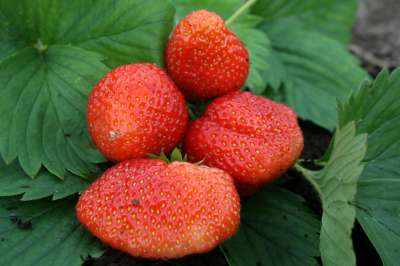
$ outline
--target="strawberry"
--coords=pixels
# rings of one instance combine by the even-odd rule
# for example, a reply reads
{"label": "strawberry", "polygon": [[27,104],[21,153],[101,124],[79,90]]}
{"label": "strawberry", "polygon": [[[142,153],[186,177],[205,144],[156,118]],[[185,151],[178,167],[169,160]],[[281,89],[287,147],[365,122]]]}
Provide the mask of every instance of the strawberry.
{"label": "strawberry", "polygon": [[215,13],[204,10],[200,10],[191,13],[187,16],[178,24],[173,32],[168,44],[165,55],[168,73],[189,100],[194,101],[200,101],[207,98],[218,96],[240,89],[245,82],[249,71],[249,57],[247,49],[237,36],[227,28],[222,18]]}
{"label": "strawberry", "polygon": [[95,144],[108,159],[116,161],[142,157],[150,153],[158,153],[162,150],[168,152],[176,146],[183,136],[188,120],[188,114],[184,97],[164,71],[151,64],[129,64],[116,68],[106,75],[94,88],[89,97],[88,104],[88,121],[90,134]]}
{"label": "strawberry", "polygon": [[173,162],[169,164],[157,159],[132,159],[118,164],[109,169],[81,195],[76,207],[77,219],[94,235],[114,248],[128,253],[134,256],[153,259],[160,259],[177,258],[190,254],[207,252],[234,234],[238,228],[240,217],[240,201],[232,179],[229,175],[222,170],[183,162]]}
{"label": "strawberry", "polygon": [[240,194],[246,196],[258,190],[262,185],[275,179],[293,165],[302,152],[303,146],[303,136],[297,121],[297,116],[291,109],[284,105],[259,96],[254,95],[248,92],[235,92],[215,99],[207,108],[203,116],[191,123],[185,137],[184,147],[190,161],[198,161],[202,160],[205,165],[222,169],[229,173],[235,180]]}

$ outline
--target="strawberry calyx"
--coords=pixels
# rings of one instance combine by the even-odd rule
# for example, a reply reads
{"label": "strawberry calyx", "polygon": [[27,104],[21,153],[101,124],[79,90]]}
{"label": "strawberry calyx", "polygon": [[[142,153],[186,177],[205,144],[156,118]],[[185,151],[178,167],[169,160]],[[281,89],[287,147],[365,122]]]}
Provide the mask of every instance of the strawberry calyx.
{"label": "strawberry calyx", "polygon": [[168,156],[165,154],[164,150],[161,150],[160,154],[147,154],[148,158],[154,159],[158,159],[167,162],[165,163],[170,163],[175,161],[184,162],[188,162],[187,155],[182,153],[181,149],[179,147],[175,147],[172,151]]}
{"label": "strawberry calyx", "polygon": [[[175,161],[182,162],[188,162],[188,158],[186,153],[184,154],[181,149],[182,148],[176,147],[175,147],[168,157],[163,150],[159,153],[161,154],[148,154],[147,157],[153,159],[158,159],[163,161],[169,164]],[[190,162],[193,164],[198,165],[202,165],[204,161],[204,159],[201,160],[196,162]]]}

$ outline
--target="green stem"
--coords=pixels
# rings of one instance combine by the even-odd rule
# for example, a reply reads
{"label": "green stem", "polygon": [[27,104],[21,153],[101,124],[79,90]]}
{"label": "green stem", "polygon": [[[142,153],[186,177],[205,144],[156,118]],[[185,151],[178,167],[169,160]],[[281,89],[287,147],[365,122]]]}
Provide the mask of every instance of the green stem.
{"label": "green stem", "polygon": [[237,10],[236,11],[230,18],[225,21],[225,25],[229,26],[230,25],[251,6],[258,0],[249,0],[244,4]]}
{"label": "green stem", "polygon": [[303,175],[306,179],[313,187],[318,193],[319,196],[322,202],[323,199],[323,194],[318,184],[315,180],[316,176],[314,172],[303,167],[300,164],[296,163],[293,168]]}

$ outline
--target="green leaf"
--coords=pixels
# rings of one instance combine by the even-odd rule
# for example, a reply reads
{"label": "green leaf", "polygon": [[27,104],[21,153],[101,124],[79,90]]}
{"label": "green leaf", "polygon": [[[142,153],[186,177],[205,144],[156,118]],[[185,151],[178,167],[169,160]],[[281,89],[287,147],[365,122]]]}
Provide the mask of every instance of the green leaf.
{"label": "green leaf", "polygon": [[170,159],[171,157],[170,161],[172,162],[173,161],[181,161],[179,162],[183,161],[183,157],[180,149],[178,148],[174,148],[175,149],[171,152]]}
{"label": "green leaf", "polygon": [[300,0],[258,0],[252,8],[252,12],[257,15],[261,16],[267,20],[275,20],[279,18],[297,15],[303,14],[308,12],[311,10],[315,10],[329,4],[333,0],[306,0],[308,1]]}
{"label": "green leaf", "polygon": [[167,163],[170,163],[170,160],[163,150],[161,150],[160,154],[148,154],[147,157],[151,159],[158,159],[163,161]]}
{"label": "green leaf", "polygon": [[181,149],[177,147],[175,147],[169,155],[168,157],[163,150],[160,154],[148,154],[147,156],[152,159],[157,159],[167,162],[165,163],[170,163],[175,161],[182,162],[188,162],[186,153],[183,157],[183,155]]}
{"label": "green leaf", "polygon": [[[75,0],[80,6],[85,5],[78,10],[72,9],[73,15],[72,23],[59,28],[56,42],[65,43],[71,43],[81,47],[101,54],[107,57],[105,61],[108,66],[113,67],[122,64],[138,62],[152,62],[163,66],[164,48],[173,24],[174,9],[169,1],[161,0],[120,0],[116,2],[112,0],[94,1],[85,1]],[[65,4],[70,5],[69,1]]]}
{"label": "green leaf", "polygon": [[295,110],[301,118],[311,121],[327,129],[331,130],[337,125],[336,100],[344,101],[367,75],[365,71],[360,67],[358,62],[346,49],[342,43],[346,43],[351,38],[351,29],[354,22],[357,5],[355,0],[341,0],[337,1],[329,0],[320,1],[314,0],[309,1],[285,0],[260,0],[252,8],[253,13],[267,20],[261,27],[267,34],[272,46],[271,52],[263,60],[269,65],[274,66],[270,70],[262,73],[266,82],[274,91],[263,91],[264,95],[277,99],[281,99]]}
{"label": "green leaf", "polygon": [[0,100],[0,150],[4,159],[8,163],[14,160],[17,156],[24,171],[31,176],[36,176],[42,164],[51,172],[58,176],[65,176],[65,168],[78,176],[88,176],[99,170],[95,164],[104,160],[90,142],[86,128],[86,99],[93,85],[107,69],[101,62],[102,58],[96,54],[76,47],[55,45],[50,47],[45,54],[39,55],[34,48],[26,48],[3,60],[0,64],[0,84],[4,84],[0,89],[2,96]]}
{"label": "green leaf", "polygon": [[159,0],[150,0],[146,1],[136,0],[121,0],[117,2],[110,0],[88,1],[75,0],[67,1],[37,0],[20,0],[17,5],[14,1],[0,0],[0,9],[8,19],[9,23],[15,26],[20,34],[32,44],[39,39],[46,45],[57,44],[72,44],[103,55],[108,66],[113,67],[122,64],[136,62],[152,62],[162,65],[163,59],[164,46],[172,26],[174,10],[169,1]]}
{"label": "green leaf", "polygon": [[272,186],[268,186],[242,204],[241,223],[239,230],[236,235],[221,245],[222,249],[230,266],[256,266],[260,265],[267,266],[288,266],[319,265],[315,258],[319,256],[318,245],[318,234],[320,222],[306,205],[304,199],[299,196],[281,188]]}
{"label": "green leaf", "polygon": [[17,50],[25,45],[23,40],[18,40],[18,35],[16,31],[7,21],[4,15],[0,9],[0,61],[8,56],[12,54]]}
{"label": "green leaf", "polygon": [[[83,259],[89,256],[96,257],[101,255],[103,251],[101,244],[84,229],[75,218],[74,209],[75,201],[69,199],[58,201],[51,201],[45,200],[25,202],[21,202],[15,198],[0,198],[0,254],[0,265],[19,266],[29,266],[33,265],[50,266],[68,266],[81,265]],[[26,226],[24,230],[21,225],[21,224]]]}
{"label": "green leaf", "polygon": [[242,2],[241,0],[223,0],[225,1],[217,0],[171,0],[176,9],[176,21],[178,22],[183,18],[189,13],[198,10],[205,9],[214,12],[218,14],[226,20],[241,6]]}
{"label": "green leaf", "polygon": [[262,94],[266,87],[268,80],[264,77],[268,77],[274,66],[267,61],[271,48],[270,41],[264,32],[255,27],[263,20],[253,15],[244,15],[236,20],[234,22],[230,27],[244,43],[249,52],[250,68],[249,74],[245,86],[249,88],[257,94]]}
{"label": "green leaf", "polygon": [[353,203],[357,190],[357,181],[363,169],[362,161],[366,152],[366,144],[367,138],[366,134],[356,135],[355,123],[351,122],[346,125],[337,129],[335,135],[331,155],[325,167],[321,170],[317,172],[306,170],[298,166],[297,167],[312,184],[319,193],[321,198],[323,210],[320,240],[320,248],[323,265],[356,265],[355,255],[353,250],[351,234],[356,214],[356,209]]}
{"label": "green leaf", "polygon": [[393,266],[397,265],[400,260],[400,168],[399,164],[400,160],[400,68],[390,74],[386,71],[381,72],[374,82],[365,82],[357,92],[346,102],[340,105],[339,112],[339,120],[341,125],[355,120],[358,133],[368,133],[368,147],[365,162],[366,166],[360,177],[356,201],[357,211],[357,218],[380,255],[384,265]]}
{"label": "green leaf", "polygon": [[23,201],[34,200],[52,196],[53,201],[54,200],[60,199],[82,191],[85,189],[90,182],[90,180],[83,179],[73,174],[67,173],[63,180],[61,180],[47,171],[42,169],[34,180],[26,175],[19,165],[15,162],[9,165],[5,165],[0,159],[0,197],[9,196],[23,195],[21,199]]}
{"label": "green leaf", "polygon": [[[3,15],[4,23],[15,30],[19,39],[24,41],[26,47],[31,46],[39,39],[40,39],[47,44],[53,40],[56,33],[59,22],[61,19],[61,14],[65,14],[67,16],[72,13],[70,8],[66,8],[66,4],[62,1],[40,0],[24,0],[14,1],[0,0],[0,11]],[[75,7],[74,1],[71,1],[71,7]]]}
{"label": "green leaf", "polygon": [[315,32],[308,31],[290,20],[281,20],[276,23],[265,23],[261,26],[266,32],[271,41],[273,49],[269,58],[276,67],[273,72],[268,75],[275,75],[273,86],[274,88],[283,83],[283,95],[284,101],[296,111],[301,118],[312,121],[317,124],[325,128],[332,130],[336,125],[337,118],[336,107],[336,103],[337,99],[344,100],[348,98],[352,91],[367,75],[363,69],[359,67],[358,62],[340,43],[334,40]]}
{"label": "green leaf", "polygon": [[110,0],[88,1],[74,0],[70,1],[30,0],[12,1],[0,0],[0,83],[4,84],[0,89],[2,96],[0,100],[0,152],[7,164],[17,158],[25,172],[34,177],[43,165],[52,173],[60,177],[65,177],[67,170],[82,177],[91,175],[98,170],[95,164],[104,160],[91,143],[86,130],[86,99],[93,85],[109,70],[103,62],[112,67],[120,64],[146,61],[162,64],[164,46],[172,25],[174,10],[169,1],[157,0],[146,1],[134,0],[122,0],[117,2]]}
{"label": "green leaf", "polygon": [[309,1],[297,0],[259,0],[252,10],[253,13],[262,17],[268,21],[275,21],[281,19],[285,19],[289,18],[297,24],[301,24],[305,29],[321,33],[326,36],[337,40],[342,43],[346,44],[351,40],[352,27],[356,18],[357,4],[357,0],[313,0]]}
{"label": "green leaf", "polygon": [[344,44],[348,44],[351,40],[352,34],[352,30],[356,17],[358,3],[357,0],[331,0],[330,3],[319,7],[297,17],[299,23],[303,24],[305,28],[317,31]]}

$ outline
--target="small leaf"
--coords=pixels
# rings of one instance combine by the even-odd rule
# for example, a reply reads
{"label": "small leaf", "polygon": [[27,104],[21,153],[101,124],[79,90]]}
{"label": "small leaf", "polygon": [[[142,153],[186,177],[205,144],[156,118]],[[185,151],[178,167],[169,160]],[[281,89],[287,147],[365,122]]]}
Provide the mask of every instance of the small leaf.
{"label": "small leaf", "polygon": [[304,199],[299,196],[281,188],[273,186],[269,186],[242,203],[241,222],[239,230],[235,236],[223,243],[221,247],[230,266],[288,266],[319,265],[316,259],[319,255],[318,246],[318,234],[320,226],[320,222],[306,205]]}
{"label": "small leaf", "polygon": [[77,266],[82,264],[82,260],[88,256],[97,257],[103,253],[103,246],[83,228],[76,219],[74,212],[75,201],[70,199],[58,201],[51,201],[45,200],[25,202],[21,202],[16,198],[3,198],[0,198],[0,242],[0,265],[19,266],[29,266],[33,265],[50,266]]}
{"label": "small leaf", "polygon": [[360,177],[356,202],[358,220],[380,255],[384,265],[391,266],[397,266],[400,260],[400,164],[400,68],[390,74],[386,71],[381,72],[374,82],[364,82],[359,90],[346,102],[340,104],[339,113],[339,120],[341,125],[353,120],[357,127],[357,133],[368,133],[368,145],[367,154],[364,160],[366,166]]}
{"label": "small leaf", "polygon": [[164,152],[165,151],[161,151],[160,155],[159,155],[158,159],[162,160],[166,162],[170,162],[170,160]]}
{"label": "small leaf", "polygon": [[337,129],[335,135],[331,154],[329,160],[323,169],[317,172],[310,171],[299,168],[307,179],[311,182],[319,193],[322,201],[323,210],[320,243],[320,248],[323,264],[327,266],[334,265],[356,265],[355,255],[353,250],[351,234],[356,214],[356,210],[352,202],[354,201],[357,189],[357,181],[364,167],[361,162],[364,158],[366,150],[366,142],[367,138],[366,134],[356,135],[355,123],[349,123]]}
{"label": "small leaf", "polygon": [[168,157],[163,150],[159,155],[153,154],[149,154],[148,156],[149,158],[162,160],[168,163],[170,163],[174,161],[185,162],[187,162],[187,155],[183,156],[182,152],[181,152],[180,148],[176,147],[175,147]]}
{"label": "small leaf", "polygon": [[181,152],[179,148],[174,148],[174,149],[171,154],[170,157],[171,158],[170,161],[183,161],[183,157]]}
{"label": "small leaf", "polygon": [[84,190],[90,182],[90,180],[83,179],[70,173],[67,173],[63,180],[60,179],[43,169],[39,173],[34,179],[26,175],[17,162],[15,162],[9,165],[5,165],[0,158],[0,197],[9,196],[23,195],[21,199],[23,201],[34,200],[52,196],[53,200],[61,199]]}
{"label": "small leaf", "polygon": [[161,150],[160,154],[148,154],[147,157],[151,159],[158,159],[163,161],[167,163],[170,163],[170,160],[163,150]]}

